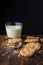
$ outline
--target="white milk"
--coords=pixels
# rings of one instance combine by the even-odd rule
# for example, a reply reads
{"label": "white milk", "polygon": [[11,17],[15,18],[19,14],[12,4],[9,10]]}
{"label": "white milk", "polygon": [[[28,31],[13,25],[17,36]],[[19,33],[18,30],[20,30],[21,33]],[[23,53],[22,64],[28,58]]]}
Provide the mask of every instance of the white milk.
{"label": "white milk", "polygon": [[21,37],[21,35],[22,27],[20,26],[6,26],[6,32],[8,37],[12,38],[17,37]]}

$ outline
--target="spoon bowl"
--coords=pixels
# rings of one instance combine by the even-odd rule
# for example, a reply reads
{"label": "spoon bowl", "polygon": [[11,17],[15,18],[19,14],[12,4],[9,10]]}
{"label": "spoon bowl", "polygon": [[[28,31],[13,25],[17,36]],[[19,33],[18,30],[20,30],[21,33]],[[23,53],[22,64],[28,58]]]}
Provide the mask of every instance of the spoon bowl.
{"label": "spoon bowl", "polygon": [[20,49],[18,48],[22,47],[22,42],[17,43],[15,45],[15,49]]}

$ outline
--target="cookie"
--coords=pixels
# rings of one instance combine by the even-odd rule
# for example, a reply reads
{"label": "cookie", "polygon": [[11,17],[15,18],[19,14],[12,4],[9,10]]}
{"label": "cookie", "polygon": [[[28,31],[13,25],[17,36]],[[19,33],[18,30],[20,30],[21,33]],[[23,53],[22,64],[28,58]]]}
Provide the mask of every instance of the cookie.
{"label": "cookie", "polygon": [[25,57],[28,56],[28,57],[33,55],[35,52],[41,48],[41,44],[39,43],[28,43],[24,46],[26,47],[23,47],[20,51],[20,55],[25,56]]}
{"label": "cookie", "polygon": [[21,42],[23,40],[20,38],[14,38],[12,39],[8,39],[8,43],[11,45],[12,45],[18,42]]}
{"label": "cookie", "polygon": [[29,43],[34,42],[38,42],[39,41],[39,37],[30,37],[24,40],[26,41],[23,42],[31,42]]}

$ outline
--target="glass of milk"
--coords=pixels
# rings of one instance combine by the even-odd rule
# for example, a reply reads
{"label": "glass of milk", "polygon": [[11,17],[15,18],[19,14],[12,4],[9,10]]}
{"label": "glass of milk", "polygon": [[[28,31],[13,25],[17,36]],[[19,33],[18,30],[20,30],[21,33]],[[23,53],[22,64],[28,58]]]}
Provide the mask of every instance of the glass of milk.
{"label": "glass of milk", "polygon": [[19,22],[10,22],[5,24],[6,32],[7,36],[10,38],[12,38],[21,37],[22,29],[23,24]]}

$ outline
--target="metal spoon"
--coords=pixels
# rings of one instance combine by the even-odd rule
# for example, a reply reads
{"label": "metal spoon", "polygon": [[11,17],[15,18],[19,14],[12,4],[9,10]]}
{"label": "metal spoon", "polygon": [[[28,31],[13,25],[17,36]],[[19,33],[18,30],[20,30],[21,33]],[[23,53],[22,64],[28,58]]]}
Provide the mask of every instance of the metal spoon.
{"label": "metal spoon", "polygon": [[2,56],[5,56],[11,53],[16,49],[18,49],[22,46],[22,42],[18,42],[20,43],[16,43],[15,46],[16,47],[11,48],[2,54]]}

